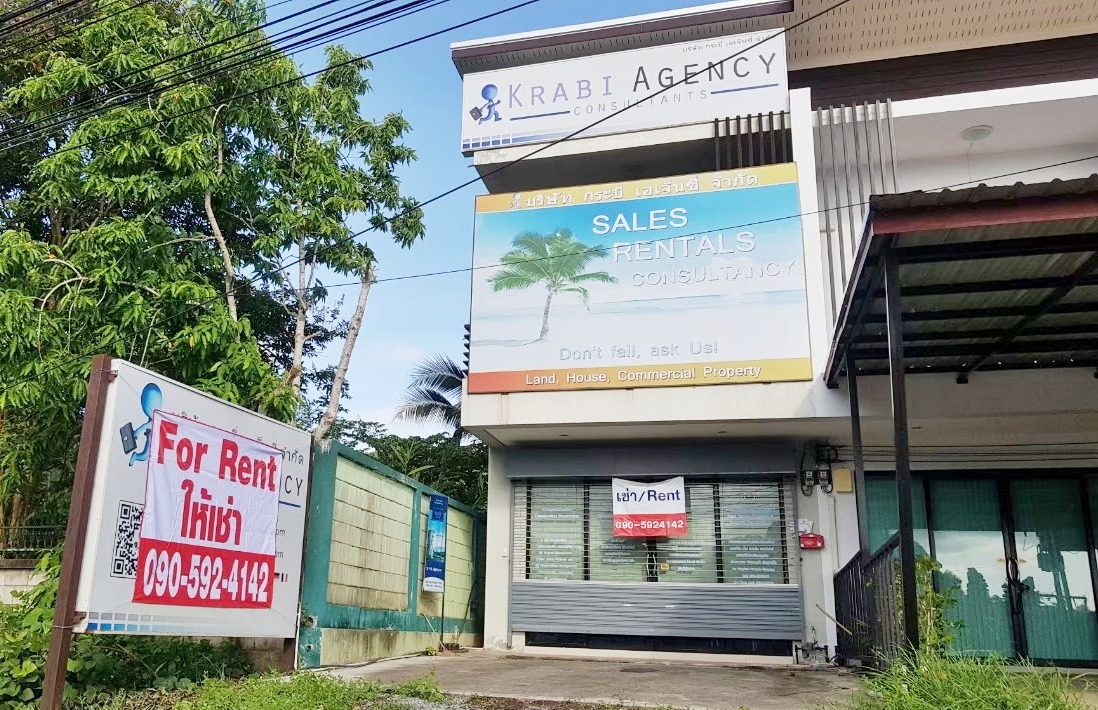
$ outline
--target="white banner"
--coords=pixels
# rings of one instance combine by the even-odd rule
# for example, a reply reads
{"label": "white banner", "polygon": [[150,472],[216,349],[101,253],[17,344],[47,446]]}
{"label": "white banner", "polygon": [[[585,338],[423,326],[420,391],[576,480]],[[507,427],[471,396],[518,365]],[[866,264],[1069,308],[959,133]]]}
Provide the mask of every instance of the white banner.
{"label": "white banner", "polygon": [[468,151],[555,140],[602,119],[607,120],[584,131],[580,137],[711,121],[715,118],[789,110],[785,36],[773,30],[495,70],[466,74],[463,80],[462,151]]}
{"label": "white banner", "polygon": [[296,635],[311,441],[308,433],[223,401],[123,361],[114,360],[111,368],[117,374],[108,387],[105,418],[90,507],[90,518],[76,609],[84,615],[77,632],[290,638]]}
{"label": "white banner", "polygon": [[612,478],[613,504],[613,533],[615,537],[664,537],[683,536],[687,534],[686,503],[683,476],[652,483],[644,483]]}
{"label": "white banner", "polygon": [[138,556],[139,571],[135,583],[134,600],[146,603],[229,608],[268,608],[272,604],[279,498],[277,482],[281,480],[282,454],[277,449],[221,429],[156,411],[154,416],[147,488]]}

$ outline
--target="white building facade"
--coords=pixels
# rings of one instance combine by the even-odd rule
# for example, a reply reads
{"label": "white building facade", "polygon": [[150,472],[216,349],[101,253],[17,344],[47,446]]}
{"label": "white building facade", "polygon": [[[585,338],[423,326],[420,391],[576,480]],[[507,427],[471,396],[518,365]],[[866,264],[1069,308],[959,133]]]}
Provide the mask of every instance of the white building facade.
{"label": "white building facade", "polygon": [[[1012,256],[986,262],[987,272],[949,286],[949,257],[907,266],[908,334],[931,340],[908,365],[904,460],[911,471],[914,550],[942,564],[934,583],[954,594],[957,647],[1060,662],[1098,663],[1097,481],[1089,482],[1098,453],[1095,364],[1083,348],[1055,363],[1012,343],[1013,361],[995,353],[959,385],[952,358],[1020,329],[1087,340],[1090,273],[1047,271],[1081,254],[1098,221],[1087,217],[1098,165],[1098,7],[1024,0],[992,9],[952,0],[842,4],[805,2],[726,2],[697,9],[455,44],[451,52],[464,81],[463,143],[490,192],[476,201],[469,373],[461,423],[490,447],[485,638],[486,647],[579,655],[704,654],[710,658],[768,657],[773,662],[818,662],[851,645],[843,579],[882,548],[897,548],[897,521],[895,389],[870,343],[859,353],[860,460],[855,462],[849,386],[836,359],[874,222],[870,196],[947,192],[975,205],[995,186],[1048,183],[1053,189],[987,194],[989,215],[1019,197],[1038,201],[1070,182],[1071,215],[1051,210],[1035,237],[1074,238],[1069,254],[1042,252],[1040,270],[1011,271]],[[658,482],[682,476],[686,525],[672,534],[622,535],[611,481]],[[934,324],[964,325],[974,337],[933,350]],[[870,307],[865,318],[888,347],[884,317]],[[1061,304],[1044,303],[1071,276]]]}

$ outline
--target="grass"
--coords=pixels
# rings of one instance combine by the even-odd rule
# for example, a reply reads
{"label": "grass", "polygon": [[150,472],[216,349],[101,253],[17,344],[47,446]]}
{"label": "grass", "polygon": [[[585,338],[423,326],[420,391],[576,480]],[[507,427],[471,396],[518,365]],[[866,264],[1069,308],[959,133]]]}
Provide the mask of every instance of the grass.
{"label": "grass", "polygon": [[1080,698],[1072,679],[1058,672],[1042,672],[1031,667],[1011,665],[1000,659],[977,658],[923,651],[916,655],[904,657],[892,663],[887,670],[868,676],[865,680],[866,689],[855,697],[851,707],[855,710],[1085,710],[1089,707]]}
{"label": "grass", "polygon": [[445,697],[433,677],[420,678],[398,686],[388,686],[368,681],[345,681],[319,674],[301,673],[288,676],[252,676],[239,681],[210,680],[195,688],[166,691],[150,691],[120,694],[103,704],[88,706],[85,710],[280,710],[292,708],[296,710],[363,710],[408,710],[403,700],[409,698],[438,702]]}

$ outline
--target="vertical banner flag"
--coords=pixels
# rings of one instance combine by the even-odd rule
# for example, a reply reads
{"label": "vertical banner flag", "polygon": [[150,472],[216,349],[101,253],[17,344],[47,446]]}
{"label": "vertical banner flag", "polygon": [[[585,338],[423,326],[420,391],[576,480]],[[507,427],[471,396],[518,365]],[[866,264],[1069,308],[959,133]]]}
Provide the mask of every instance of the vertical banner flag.
{"label": "vertical banner flag", "polygon": [[139,542],[133,601],[149,604],[246,609],[264,609],[272,606],[282,452],[274,447],[189,419],[156,411],[153,420],[145,506]]}
{"label": "vertical banner flag", "polygon": [[613,500],[613,536],[618,537],[666,537],[685,536],[687,532],[684,487],[684,479],[680,476],[655,483],[642,483],[616,478],[612,480]]}
{"label": "vertical banner flag", "polygon": [[424,566],[423,590],[427,592],[444,592],[446,553],[446,545],[448,499],[446,495],[434,494],[430,496],[429,517],[427,527],[427,547]]}

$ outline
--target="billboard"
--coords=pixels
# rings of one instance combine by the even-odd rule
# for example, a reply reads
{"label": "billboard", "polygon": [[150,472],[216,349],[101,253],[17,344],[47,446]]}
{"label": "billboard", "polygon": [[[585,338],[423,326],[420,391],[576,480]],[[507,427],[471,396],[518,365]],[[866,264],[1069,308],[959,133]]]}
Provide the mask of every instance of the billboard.
{"label": "billboard", "polygon": [[812,377],[803,250],[795,164],[783,164],[750,169],[512,194],[480,196],[476,203],[468,393],[481,393],[680,386],[808,380]]}
{"label": "billboard", "polygon": [[684,478],[681,476],[653,483],[642,483],[621,479],[612,479],[613,502],[612,524],[614,537],[679,537],[687,535],[686,499],[684,491]]}
{"label": "billboard", "polygon": [[77,632],[291,638],[296,634],[311,439],[308,433],[225,402],[123,361],[114,360],[91,498],[89,524],[75,607],[82,617]]}
{"label": "billboard", "polygon": [[431,494],[429,505],[429,514],[427,526],[427,542],[424,566],[423,591],[440,593],[445,591],[445,576],[447,529],[447,519],[449,500],[447,496],[440,494]]}
{"label": "billboard", "polygon": [[604,118],[581,135],[589,136],[696,123],[721,117],[789,110],[785,37],[779,30],[772,30],[466,74],[463,79],[462,151],[557,140]]}

